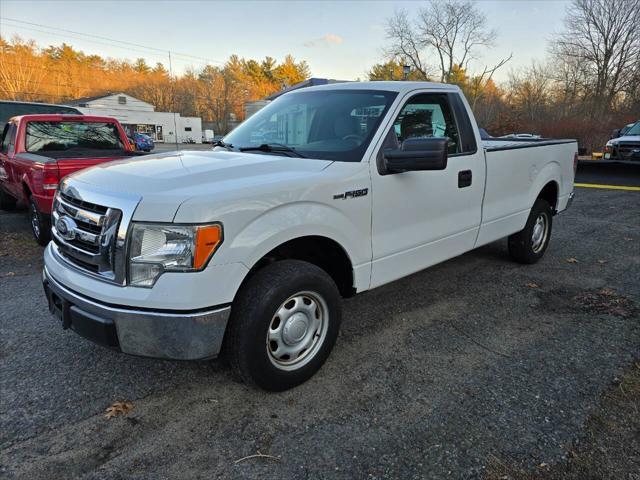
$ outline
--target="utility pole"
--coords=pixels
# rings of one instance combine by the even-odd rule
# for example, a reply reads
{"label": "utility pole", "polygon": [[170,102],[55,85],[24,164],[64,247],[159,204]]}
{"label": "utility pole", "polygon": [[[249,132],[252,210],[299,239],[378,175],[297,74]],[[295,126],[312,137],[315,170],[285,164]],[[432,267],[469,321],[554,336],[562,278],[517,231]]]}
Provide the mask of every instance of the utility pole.
{"label": "utility pole", "polygon": [[411,69],[410,65],[405,65],[407,64],[403,65],[403,80],[407,80],[410,73]]}

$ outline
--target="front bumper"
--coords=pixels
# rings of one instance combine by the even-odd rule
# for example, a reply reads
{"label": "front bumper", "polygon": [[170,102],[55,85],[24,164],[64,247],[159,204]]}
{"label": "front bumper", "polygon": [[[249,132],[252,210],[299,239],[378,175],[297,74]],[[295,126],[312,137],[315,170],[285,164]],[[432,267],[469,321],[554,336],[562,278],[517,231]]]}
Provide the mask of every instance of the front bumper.
{"label": "front bumper", "polygon": [[63,327],[68,328],[96,343],[130,354],[148,357],[183,360],[191,360],[213,358],[219,354],[230,312],[230,306],[215,307],[208,309],[185,312],[181,311],[160,311],[111,305],[96,301],[67,288],[53,278],[46,266],[43,270],[43,284],[51,313],[62,320]]}

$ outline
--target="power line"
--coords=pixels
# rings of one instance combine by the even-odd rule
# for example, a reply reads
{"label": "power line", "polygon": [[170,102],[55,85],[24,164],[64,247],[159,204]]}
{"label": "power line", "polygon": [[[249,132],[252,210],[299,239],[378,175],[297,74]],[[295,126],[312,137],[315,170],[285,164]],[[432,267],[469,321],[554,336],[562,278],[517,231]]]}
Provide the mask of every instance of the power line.
{"label": "power line", "polygon": [[109,37],[85,33],[51,26],[12,18],[4,17],[1,21],[8,21],[41,28],[44,28],[69,34],[84,36],[101,40],[105,40],[112,43],[141,48],[165,54],[169,52],[175,56],[199,60],[209,63],[213,63],[224,64],[224,61],[203,57],[177,52],[167,49],[162,49],[141,44],[115,39]]}
{"label": "power line", "polygon": [[[69,36],[69,38],[73,38],[82,40],[90,42],[99,45],[104,45],[124,49],[130,52],[137,52],[149,56],[165,59],[167,58],[167,54],[152,53],[147,51],[144,51],[121,45],[116,45],[104,42],[89,39],[77,36]],[[2,19],[0,19],[0,23],[10,27],[33,32],[38,32],[57,37],[61,37],[58,33],[39,29],[35,28],[18,25],[14,25],[6,22]]]}

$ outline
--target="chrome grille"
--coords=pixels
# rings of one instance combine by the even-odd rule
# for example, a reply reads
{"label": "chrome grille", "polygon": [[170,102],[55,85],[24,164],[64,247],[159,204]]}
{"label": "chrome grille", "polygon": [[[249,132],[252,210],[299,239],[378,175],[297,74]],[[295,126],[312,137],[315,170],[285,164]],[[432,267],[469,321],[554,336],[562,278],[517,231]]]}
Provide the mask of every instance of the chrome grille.
{"label": "chrome grille", "polygon": [[124,284],[124,267],[122,259],[116,258],[117,233],[122,216],[120,210],[84,201],[59,191],[54,199],[52,214],[52,236],[60,254],[69,262],[78,268],[112,282]]}
{"label": "chrome grille", "polygon": [[618,156],[623,159],[626,158],[633,158],[637,157],[640,158],[640,143],[618,143]]}

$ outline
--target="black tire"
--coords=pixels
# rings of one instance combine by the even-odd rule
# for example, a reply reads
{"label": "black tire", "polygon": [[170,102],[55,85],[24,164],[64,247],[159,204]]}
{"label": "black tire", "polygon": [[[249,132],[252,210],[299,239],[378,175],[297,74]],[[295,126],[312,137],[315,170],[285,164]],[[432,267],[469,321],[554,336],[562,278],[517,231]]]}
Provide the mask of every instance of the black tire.
{"label": "black tire", "polygon": [[49,243],[51,236],[51,226],[49,217],[40,212],[32,196],[29,196],[29,217],[33,235],[39,245],[45,246]]}
{"label": "black tire", "polygon": [[4,191],[0,187],[0,209],[7,211],[12,210],[15,208],[17,201],[15,198]]}
{"label": "black tire", "polygon": [[[234,301],[222,352],[242,380],[269,391],[283,391],[296,386],[311,378],[327,359],[336,341],[342,316],[342,303],[338,289],[331,277],[323,270],[313,264],[296,260],[282,260],[261,269],[242,286]],[[313,315],[316,320],[305,314],[303,337],[315,343],[290,360],[294,365],[284,367],[275,365],[288,360],[276,359],[272,341],[267,340],[276,323],[280,323],[277,313],[292,303],[303,306],[292,298],[308,302],[307,294],[314,298],[321,313]],[[281,332],[287,332],[286,326],[297,328],[294,317],[300,313],[293,313],[288,317],[289,321],[282,321]],[[310,327],[311,322],[320,322],[323,327]],[[288,307],[295,312],[297,307]]]}
{"label": "black tire", "polygon": [[[509,236],[508,241],[509,252],[512,258],[517,261],[524,264],[533,264],[539,261],[546,251],[551,237],[553,212],[551,207],[546,200],[539,198],[535,201],[524,229],[517,233]],[[544,222],[542,239],[539,244],[534,237],[534,229],[536,229],[536,224],[542,220]]]}

